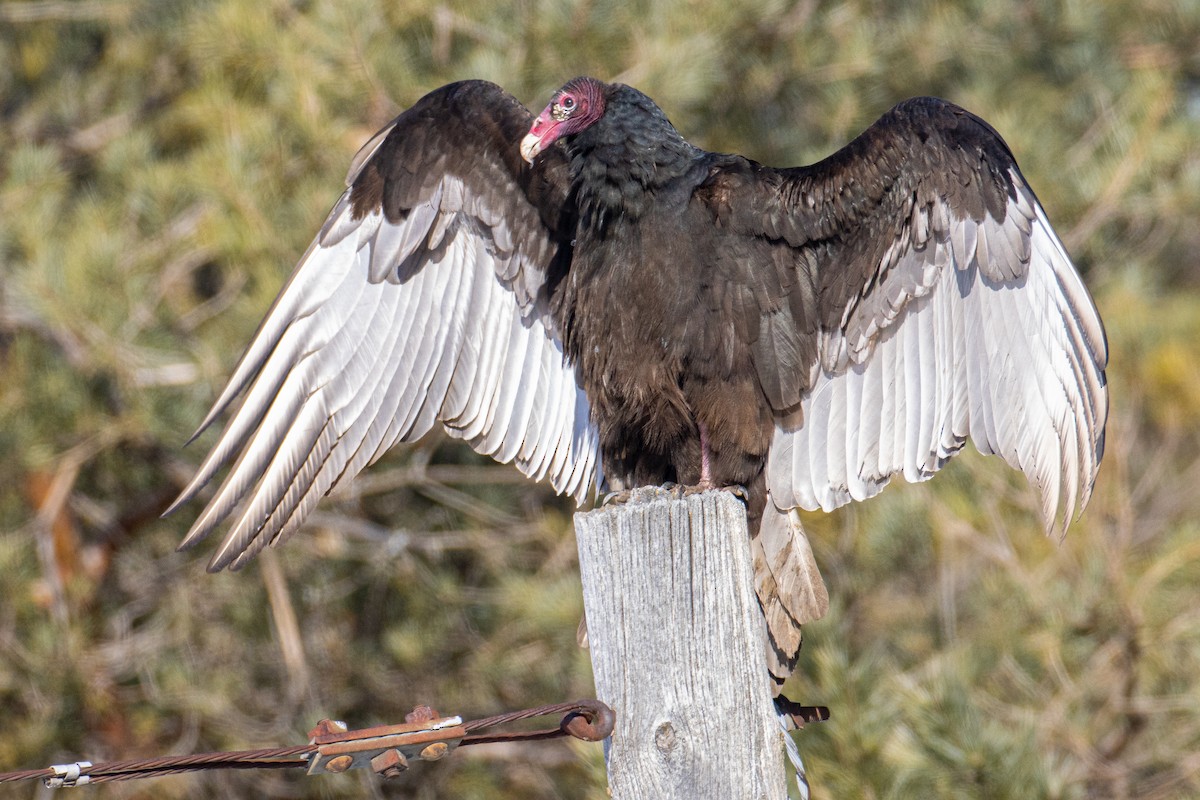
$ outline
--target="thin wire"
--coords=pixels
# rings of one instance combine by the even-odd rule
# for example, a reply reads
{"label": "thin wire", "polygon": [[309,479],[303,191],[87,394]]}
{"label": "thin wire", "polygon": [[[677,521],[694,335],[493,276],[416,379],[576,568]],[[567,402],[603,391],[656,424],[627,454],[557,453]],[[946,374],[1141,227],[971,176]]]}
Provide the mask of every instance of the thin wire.
{"label": "thin wire", "polygon": [[[306,768],[319,747],[311,743],[289,747],[242,751],[221,752],[99,763],[81,771],[88,784],[110,782],[213,769],[263,769]],[[548,705],[466,722],[462,727],[469,731],[476,731],[535,717],[557,714],[565,714],[558,728],[533,731],[468,735],[461,740],[460,746],[497,742],[542,740],[570,735],[589,741],[598,741],[611,734],[614,716],[609,706],[594,700]],[[52,768],[0,773],[0,783],[55,778],[59,774]]]}

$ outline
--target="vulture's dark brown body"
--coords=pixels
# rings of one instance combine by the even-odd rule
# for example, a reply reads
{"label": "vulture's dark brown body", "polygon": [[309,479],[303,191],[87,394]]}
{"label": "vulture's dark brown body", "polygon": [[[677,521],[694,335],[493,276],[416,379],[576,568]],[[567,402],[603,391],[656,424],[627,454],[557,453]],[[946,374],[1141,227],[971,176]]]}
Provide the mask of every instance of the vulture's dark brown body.
{"label": "vulture's dark brown body", "polygon": [[364,147],[352,165],[346,190],[266,320],[202,428],[248,391],[225,432],[177,504],[195,495],[225,461],[239,459],[185,541],[193,544],[237,509],[239,516],[211,566],[239,565],[265,545],[291,535],[319,497],[397,442],[416,439],[438,422],[450,433],[581,500],[602,486],[700,482],[747,487],[757,588],[772,643],[772,673],[781,681],[795,664],[801,624],[823,613],[828,599],[793,508],[829,508],[873,495],[894,475],[927,479],[971,437],[981,451],[1000,454],[1038,485],[1049,525],[1087,501],[1104,446],[1107,346],[1095,307],[1002,139],[986,123],[954,105],[926,97],[901,103],[845,148],[813,166],[774,170],[738,156],[708,153],[687,143],[648,97],[628,87],[579,78],[567,84],[538,118],[494,85],[475,81],[443,87],[422,99]]}
{"label": "vulture's dark brown body", "polygon": [[706,426],[712,463],[712,482],[717,485],[749,485],[759,482],[773,430],[773,414],[757,374],[749,327],[728,299],[728,277],[740,270],[737,250],[755,249],[768,258],[785,255],[765,241],[731,250],[723,247],[704,207],[692,200],[692,190],[705,178],[706,166],[698,162],[694,169],[657,187],[665,198],[643,214],[618,216],[599,230],[582,227],[577,236],[578,253],[553,305],[568,355],[577,364],[579,377],[592,405],[607,475],[627,485],[659,484],[669,481],[695,486],[701,479],[700,423]]}

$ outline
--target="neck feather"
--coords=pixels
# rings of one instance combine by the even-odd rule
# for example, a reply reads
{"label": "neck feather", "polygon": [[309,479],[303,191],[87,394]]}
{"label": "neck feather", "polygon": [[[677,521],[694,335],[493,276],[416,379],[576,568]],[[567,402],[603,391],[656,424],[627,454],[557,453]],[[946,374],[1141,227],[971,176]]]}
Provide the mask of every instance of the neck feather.
{"label": "neck feather", "polygon": [[605,114],[599,121],[565,143],[571,156],[572,181],[585,224],[605,226],[617,217],[640,217],[649,207],[654,198],[693,170],[703,152],[686,141],[652,100],[642,93],[627,86],[618,85],[608,98]]}

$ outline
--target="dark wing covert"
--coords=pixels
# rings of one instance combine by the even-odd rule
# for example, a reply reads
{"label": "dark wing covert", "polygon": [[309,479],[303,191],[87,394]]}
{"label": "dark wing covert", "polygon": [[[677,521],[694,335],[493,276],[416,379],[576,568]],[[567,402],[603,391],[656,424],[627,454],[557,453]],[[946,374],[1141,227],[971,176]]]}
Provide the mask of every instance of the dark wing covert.
{"label": "dark wing covert", "polygon": [[[714,175],[709,191],[721,200],[719,221],[728,231],[783,241],[796,250],[798,267],[805,274],[793,290],[813,292],[821,339],[814,362],[778,375],[785,358],[763,358],[756,364],[780,414],[768,461],[768,486],[778,508],[829,509],[876,494],[896,473],[913,482],[931,477],[970,438],[981,452],[999,454],[1039,487],[1047,528],[1065,525],[1088,500],[1102,454],[1107,413],[1107,342],[1095,305],[1004,141],[987,123],[955,105],[932,98],[917,98],[896,106],[848,146],[815,165],[777,171],[751,162]],[[775,349],[792,353],[785,341]]]}

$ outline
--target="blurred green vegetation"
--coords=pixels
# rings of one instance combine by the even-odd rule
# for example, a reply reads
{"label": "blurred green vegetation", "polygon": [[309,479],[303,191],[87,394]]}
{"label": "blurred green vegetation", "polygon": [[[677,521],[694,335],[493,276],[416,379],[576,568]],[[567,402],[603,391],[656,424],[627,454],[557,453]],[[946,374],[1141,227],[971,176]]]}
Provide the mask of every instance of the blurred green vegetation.
{"label": "blurred green vegetation", "polygon": [[[239,574],[206,575],[207,551],[173,552],[198,504],[163,522],[157,519],[206,446],[181,448],[338,192],[351,155],[381,124],[429,90],[456,78],[487,77],[536,108],[565,80],[581,72],[632,83],[656,98],[693,142],[782,165],[813,161],[841,145],[895,102],[915,94],[938,94],[979,112],[1004,134],[1092,288],[1107,324],[1112,350],[1109,446],[1091,506],[1062,543],[1043,538],[1033,491],[997,460],[965,455],[928,485],[895,487],[863,506],[807,520],[834,600],[829,618],[811,627],[791,696],[832,706],[835,719],[798,735],[819,798],[1176,798],[1200,796],[1200,100],[1200,6],[1190,0],[869,2],[530,0],[506,6],[472,1],[0,0],[0,670],[0,771],[66,761],[295,744],[322,715],[361,725],[397,721],[417,701],[469,717],[593,694],[588,658],[574,644],[581,604],[569,504],[442,439],[398,452],[321,507],[304,533]],[[366,777],[222,772],[95,788],[95,797],[605,797],[600,748],[560,744],[470,750],[385,785]]]}

